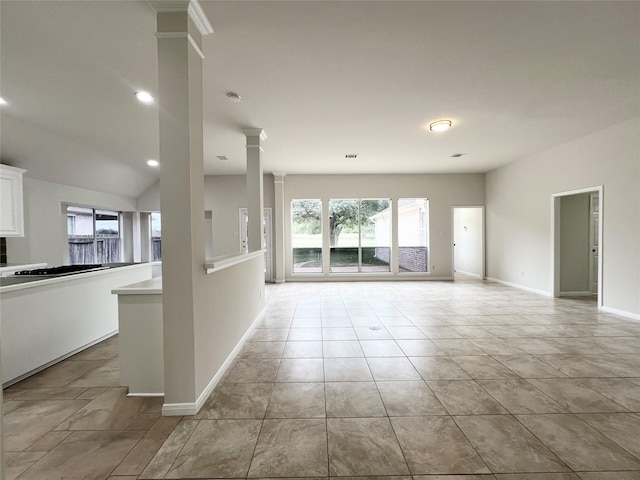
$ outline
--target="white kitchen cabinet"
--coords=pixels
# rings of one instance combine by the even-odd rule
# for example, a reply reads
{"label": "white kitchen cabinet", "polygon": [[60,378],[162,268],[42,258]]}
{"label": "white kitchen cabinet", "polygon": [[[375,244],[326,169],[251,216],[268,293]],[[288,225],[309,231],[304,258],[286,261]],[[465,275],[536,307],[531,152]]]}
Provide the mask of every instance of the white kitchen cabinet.
{"label": "white kitchen cabinet", "polygon": [[0,164],[0,237],[24,237],[23,202],[23,195],[22,176],[26,170]]}

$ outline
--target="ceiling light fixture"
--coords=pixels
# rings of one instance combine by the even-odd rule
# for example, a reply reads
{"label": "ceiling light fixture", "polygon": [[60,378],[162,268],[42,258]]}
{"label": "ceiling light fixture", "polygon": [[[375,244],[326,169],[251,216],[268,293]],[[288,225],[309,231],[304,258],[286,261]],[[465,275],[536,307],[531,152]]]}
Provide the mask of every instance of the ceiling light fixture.
{"label": "ceiling light fixture", "polygon": [[449,120],[439,120],[434,122],[429,125],[430,130],[436,132],[440,132],[448,130],[452,126],[452,122]]}
{"label": "ceiling light fixture", "polygon": [[149,159],[148,161],[147,159],[147,165],[151,167],[157,167],[159,166],[159,162],[157,160],[153,159]]}
{"label": "ceiling light fixture", "polygon": [[6,99],[5,101],[1,96],[0,99],[0,105],[7,105]]}
{"label": "ceiling light fixture", "polygon": [[150,104],[154,102],[154,98],[148,92],[144,91],[136,91],[135,94],[136,98],[142,103],[146,104]]}
{"label": "ceiling light fixture", "polygon": [[234,92],[227,92],[226,95],[228,99],[231,103],[240,103],[241,99],[241,96],[238,94]]}

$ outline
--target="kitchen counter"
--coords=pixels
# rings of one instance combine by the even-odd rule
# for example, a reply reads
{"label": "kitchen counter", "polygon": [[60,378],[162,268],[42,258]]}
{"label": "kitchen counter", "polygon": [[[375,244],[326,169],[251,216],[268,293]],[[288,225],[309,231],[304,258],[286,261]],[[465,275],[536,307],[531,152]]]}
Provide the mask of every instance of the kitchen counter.
{"label": "kitchen counter", "polygon": [[10,276],[4,276],[0,277],[0,293],[8,292],[45,284],[51,284],[59,282],[63,282],[71,277],[76,278],[80,277],[85,278],[91,276],[103,274],[110,271],[115,268],[119,268],[140,265],[135,263],[115,263],[111,264],[106,264],[109,268],[102,270],[77,273],[71,275],[55,276],[13,276],[13,272],[20,270],[28,270],[45,267],[47,264],[20,265],[20,268],[13,270]]}
{"label": "kitchen counter", "polygon": [[120,385],[128,387],[128,395],[139,396],[160,396],[164,394],[164,355],[163,332],[162,291],[162,277],[156,277],[112,290],[112,293],[118,295],[119,338]]}
{"label": "kitchen counter", "polygon": [[22,270],[29,270],[37,268],[42,268],[47,266],[46,263],[33,263],[29,264],[11,263],[0,263],[0,277],[4,277],[8,275],[12,275],[14,272]]}
{"label": "kitchen counter", "polygon": [[0,278],[0,306],[2,353],[2,380],[5,386],[15,383],[118,332],[118,301],[111,291],[119,287],[151,278],[151,264],[121,264],[113,268],[51,278],[31,277],[27,281],[14,277]]}

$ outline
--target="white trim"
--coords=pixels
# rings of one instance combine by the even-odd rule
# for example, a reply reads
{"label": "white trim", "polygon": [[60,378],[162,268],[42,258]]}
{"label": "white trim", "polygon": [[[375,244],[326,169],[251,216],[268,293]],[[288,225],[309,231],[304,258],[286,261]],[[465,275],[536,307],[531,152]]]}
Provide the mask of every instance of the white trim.
{"label": "white trim", "polygon": [[609,307],[603,306],[600,309],[601,311],[632,319],[640,321],[640,314],[637,314],[630,312]]}
{"label": "white trim", "polygon": [[505,281],[490,277],[486,277],[486,280],[497,283],[507,286],[534,293],[548,297],[552,297],[553,296],[551,292],[541,290],[514,283]]}
{"label": "white trim", "polygon": [[201,59],[204,60],[205,58],[204,54],[199,46],[193,37],[189,34],[187,37],[189,42]]}
{"label": "white trim", "polygon": [[455,273],[459,273],[476,278],[481,279],[482,279],[482,276],[478,274],[461,270],[460,271],[459,269],[454,271],[454,275],[455,277]]}
{"label": "white trim", "polygon": [[217,257],[206,261],[205,266],[206,273],[210,274],[218,271],[258,257],[264,255],[265,250],[261,249],[253,252],[247,253],[234,254],[230,256]]}
{"label": "white trim", "polygon": [[235,359],[257,325],[264,317],[267,309],[266,305],[256,317],[243,336],[228,356],[225,361],[206,387],[194,403],[181,403],[169,404],[165,403],[162,408],[162,416],[173,416],[196,415],[202,407],[227,370]]}
{"label": "white trim", "polygon": [[127,393],[128,398],[129,397],[163,397],[165,393],[160,393],[156,392],[152,393],[144,393],[138,392],[136,393]]}
{"label": "white trim", "polygon": [[148,0],[150,5],[152,6],[157,13],[169,13],[184,12],[188,10],[188,6],[189,0]]}
{"label": "white trim", "polygon": [[199,56],[203,61],[205,58],[204,54],[195,40],[189,33],[183,32],[156,32],[155,34],[158,39],[186,38]]}
{"label": "white trim", "polygon": [[158,13],[172,13],[187,12],[189,16],[200,33],[203,36],[214,32],[213,28],[202,8],[197,0],[147,0],[153,9]]}
{"label": "white trim", "polygon": [[252,137],[257,136],[262,141],[266,140],[267,138],[266,132],[261,128],[254,128],[250,129],[244,129],[242,130],[246,137]]}
{"label": "white trim", "polygon": [[559,295],[561,297],[589,297],[596,294],[594,294],[589,291],[578,291],[574,292],[560,292]]}
{"label": "white trim", "polygon": [[350,273],[332,273],[325,277],[323,273],[320,272],[313,274],[296,273],[284,280],[291,283],[300,282],[356,282],[360,281],[375,282],[420,281],[453,281],[454,277],[450,276],[446,277],[433,277],[422,274],[419,272],[406,272],[395,275],[386,273],[374,274]]}
{"label": "white trim", "polygon": [[200,33],[203,37],[204,36],[215,32],[210,22],[199,3],[198,0],[190,0],[188,8],[188,12],[189,16]]}

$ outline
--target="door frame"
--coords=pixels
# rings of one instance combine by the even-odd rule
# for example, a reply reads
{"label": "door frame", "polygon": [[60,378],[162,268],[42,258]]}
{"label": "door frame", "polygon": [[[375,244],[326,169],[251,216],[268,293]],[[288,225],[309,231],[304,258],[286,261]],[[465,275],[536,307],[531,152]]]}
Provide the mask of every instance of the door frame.
{"label": "door frame", "polygon": [[604,185],[597,185],[595,186],[555,193],[551,195],[551,290],[554,298],[560,298],[560,203],[562,197],[586,193],[598,193],[599,197],[598,207],[599,211],[598,234],[598,277],[597,308],[602,310],[603,302],[603,246],[604,212],[603,208],[604,202]]}
{"label": "door frame", "polygon": [[481,235],[481,275],[480,279],[482,280],[486,279],[486,265],[485,261],[486,259],[485,250],[486,246],[485,209],[485,205],[452,205],[451,208],[451,274],[453,278],[455,275],[455,251],[454,240],[455,230],[454,213],[457,208],[481,208],[481,226],[482,230]]}
{"label": "door frame", "polygon": [[[265,251],[265,281],[271,283],[274,281],[273,276],[273,253],[272,249],[273,243],[273,226],[272,221],[273,211],[272,207],[263,207],[263,223],[266,216],[268,221],[263,224],[263,236],[266,240]],[[239,248],[241,252],[247,252],[243,248],[243,222],[245,215],[248,215],[248,208],[240,206],[238,219],[239,221]],[[246,242],[249,240],[245,238],[245,245],[248,249]]]}

